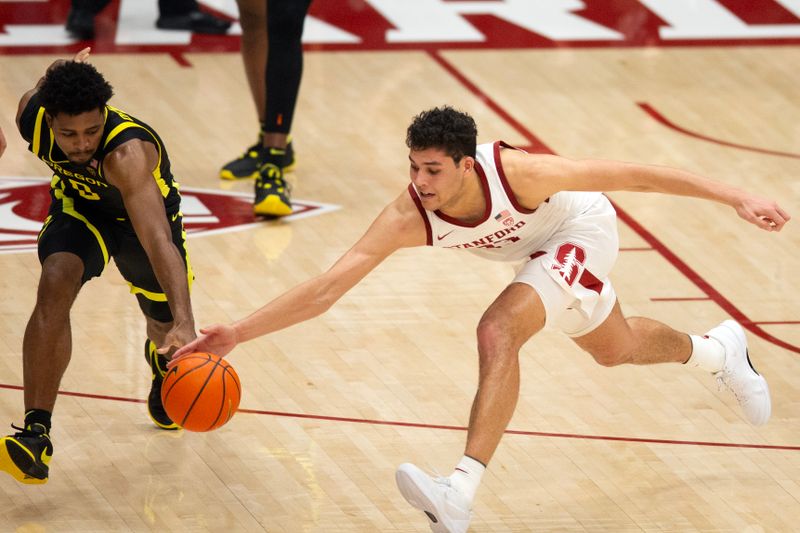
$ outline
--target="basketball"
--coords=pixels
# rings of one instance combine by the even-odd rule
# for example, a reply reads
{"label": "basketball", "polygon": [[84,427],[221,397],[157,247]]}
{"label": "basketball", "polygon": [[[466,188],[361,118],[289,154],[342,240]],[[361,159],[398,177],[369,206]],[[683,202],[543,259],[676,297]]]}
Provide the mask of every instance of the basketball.
{"label": "basketball", "polygon": [[164,408],[168,416],[177,424],[187,430],[201,432],[217,429],[229,421],[238,409],[241,393],[240,380],[234,368],[224,359],[211,353],[197,352],[181,358],[176,365],[167,371],[162,386],[161,395]]}

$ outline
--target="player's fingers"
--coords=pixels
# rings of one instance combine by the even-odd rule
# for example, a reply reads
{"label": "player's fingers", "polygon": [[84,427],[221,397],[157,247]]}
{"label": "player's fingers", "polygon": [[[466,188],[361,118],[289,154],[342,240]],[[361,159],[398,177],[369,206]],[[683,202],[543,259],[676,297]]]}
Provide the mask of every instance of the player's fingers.
{"label": "player's fingers", "polygon": [[170,368],[174,365],[177,360],[195,351],[195,347],[197,343],[196,341],[187,344],[175,351],[170,361],[168,362],[167,367]]}
{"label": "player's fingers", "polygon": [[91,49],[90,47],[86,47],[78,52],[74,57],[74,61],[79,62],[85,62],[85,60],[89,57]]}

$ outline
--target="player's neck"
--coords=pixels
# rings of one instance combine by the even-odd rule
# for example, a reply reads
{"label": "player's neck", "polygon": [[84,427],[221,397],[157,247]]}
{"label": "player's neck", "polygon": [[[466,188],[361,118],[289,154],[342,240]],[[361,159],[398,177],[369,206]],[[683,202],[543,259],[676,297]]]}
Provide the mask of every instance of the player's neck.
{"label": "player's neck", "polygon": [[487,200],[485,196],[480,177],[473,168],[464,179],[464,183],[462,189],[458,194],[447,206],[443,206],[440,211],[448,216],[467,223],[471,223],[482,219],[485,213]]}

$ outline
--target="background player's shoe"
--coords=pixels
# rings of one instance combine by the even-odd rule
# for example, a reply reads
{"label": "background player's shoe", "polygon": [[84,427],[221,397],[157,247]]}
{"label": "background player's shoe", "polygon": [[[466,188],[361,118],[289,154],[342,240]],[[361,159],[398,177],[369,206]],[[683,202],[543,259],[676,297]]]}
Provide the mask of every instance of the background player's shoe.
{"label": "background player's shoe", "polygon": [[755,425],[765,424],[770,419],[771,409],[770,394],[766,380],[755,369],[750,361],[745,334],[741,326],[733,320],[726,320],[716,327],[707,332],[707,336],[716,340],[722,344],[725,354],[725,361],[722,370],[714,374],[719,384],[725,387],[733,393],[744,412],[749,422]]}
{"label": "background player's shoe", "polygon": [[269,160],[278,166],[284,172],[289,172],[295,167],[295,158],[291,138],[290,138],[285,150],[267,147],[263,147],[261,138],[260,136],[258,142],[247,149],[242,156],[228,163],[221,168],[220,175],[220,179],[233,180],[248,179],[257,178],[262,167]]}
{"label": "background player's shoe", "polygon": [[285,216],[292,214],[292,207],[290,199],[290,187],[284,180],[283,173],[280,167],[273,162],[268,161],[262,167],[256,180],[255,189],[254,214],[264,216]]}
{"label": "background player's shoe", "polygon": [[144,350],[145,350],[145,357],[151,367],[152,375],[151,389],[148,398],[148,413],[152,420],[159,428],[169,430],[179,429],[181,427],[174,423],[165,412],[162,402],[161,395],[161,388],[166,370],[167,359],[164,355],[160,354],[156,351],[156,346],[150,339],[146,339]]}
{"label": "background player's shoe", "polygon": [[34,423],[24,429],[11,425],[15,429],[21,430],[16,433],[0,439],[0,470],[7,472],[18,481],[27,484],[43,484],[47,482],[49,473],[49,465],[53,452],[53,446],[46,429],[42,424]]}
{"label": "background player's shoe", "polygon": [[176,15],[160,16],[156,22],[156,27],[160,29],[190,31],[195,33],[210,34],[226,34],[231,26],[231,22],[195,8],[191,12]]}
{"label": "background player's shoe", "polygon": [[411,463],[404,463],[399,466],[396,473],[396,483],[403,497],[414,507],[423,511],[427,516],[430,522],[430,528],[435,533],[464,533],[468,530],[471,517],[471,504],[463,494],[450,485],[450,479],[445,477],[433,478]]}

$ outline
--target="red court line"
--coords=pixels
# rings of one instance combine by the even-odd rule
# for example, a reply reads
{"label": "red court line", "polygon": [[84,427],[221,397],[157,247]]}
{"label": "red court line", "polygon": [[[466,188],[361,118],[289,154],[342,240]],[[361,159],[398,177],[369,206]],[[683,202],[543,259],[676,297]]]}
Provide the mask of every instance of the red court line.
{"label": "red court line", "polygon": [[667,127],[685,135],[702,140],[724,146],[765,154],[800,159],[800,155],[792,153],[753,147],[714,138],[698,133],[689,130],[677,125],[669,120],[656,110],[650,104],[643,102],[637,102],[637,105],[657,121]]}
{"label": "red court line", "polygon": [[[618,205],[614,203],[618,218],[626,224],[655,250],[692,282],[705,294],[744,327],[756,335],[776,345],[793,352],[800,353],[800,347],[777,338],[760,328],[757,323],[751,320],[731,302],[692,269],[665,245]],[[428,53],[433,59],[460,82],[471,92],[483,101],[504,120],[529,141],[532,147],[541,148],[543,153],[555,153],[523,126],[472,82],[452,64],[437,51]],[[639,103],[646,111],[652,108],[646,104]],[[794,157],[800,157],[789,154],[782,154]]]}
{"label": "red court line", "polygon": [[[792,451],[800,451],[800,446],[758,444],[676,440],[577,434],[515,430],[506,430],[505,434],[527,436],[625,442],[636,443],[685,445],[694,446],[781,450]],[[282,417],[337,422],[425,429],[438,429],[456,431],[467,431],[467,427],[463,426],[443,425],[355,418],[250,409],[243,408],[238,411],[242,413]],[[65,391],[59,391],[60,395],[102,400],[108,400],[144,404],[147,400],[115,396]],[[23,390],[23,386],[0,384],[0,389]]]}
{"label": "red court line", "polygon": [[710,301],[710,297],[661,297],[659,298],[650,298],[650,300],[655,302],[660,301],[668,302],[671,301]]}

